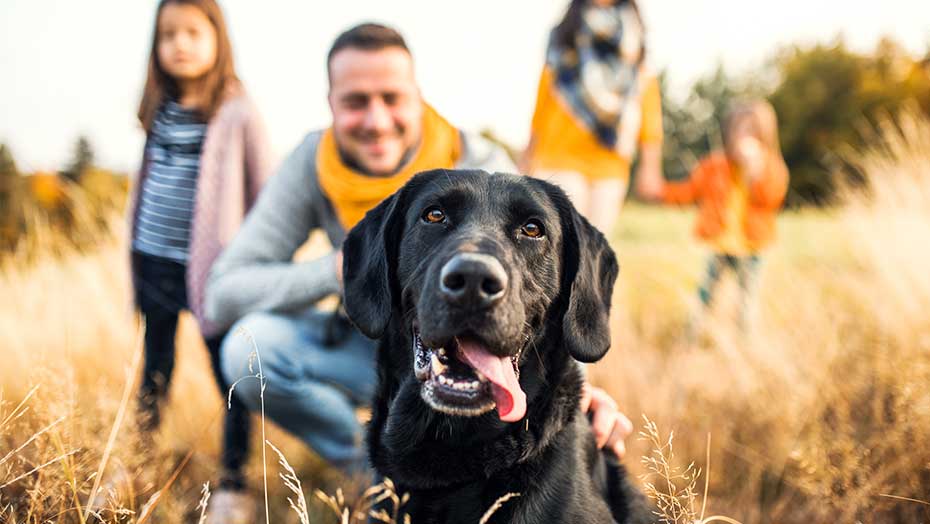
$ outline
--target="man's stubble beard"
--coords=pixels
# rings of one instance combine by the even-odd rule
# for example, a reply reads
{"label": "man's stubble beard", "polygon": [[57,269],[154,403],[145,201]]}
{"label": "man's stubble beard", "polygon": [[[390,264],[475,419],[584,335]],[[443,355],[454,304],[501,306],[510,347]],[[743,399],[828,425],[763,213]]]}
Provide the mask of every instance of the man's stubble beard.
{"label": "man's stubble beard", "polygon": [[383,174],[376,174],[372,173],[362,165],[357,158],[352,155],[340,144],[339,139],[334,136],[337,149],[340,159],[344,165],[367,176],[374,177],[386,178],[394,175],[401,171],[410,161],[418,149],[422,141],[422,136],[417,139],[410,147],[405,150],[398,163],[389,173]]}

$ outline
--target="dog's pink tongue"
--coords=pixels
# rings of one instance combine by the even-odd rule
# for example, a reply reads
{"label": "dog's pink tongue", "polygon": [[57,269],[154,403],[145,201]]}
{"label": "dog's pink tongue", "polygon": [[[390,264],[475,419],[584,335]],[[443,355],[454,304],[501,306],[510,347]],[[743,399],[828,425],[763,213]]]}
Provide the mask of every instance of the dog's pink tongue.
{"label": "dog's pink tongue", "polygon": [[469,340],[458,340],[458,346],[467,363],[482,374],[492,383],[491,387],[493,396],[495,400],[500,419],[506,422],[516,422],[523,418],[526,412],[526,396],[521,388],[513,367],[510,357],[499,357],[492,354],[483,346],[476,342]]}

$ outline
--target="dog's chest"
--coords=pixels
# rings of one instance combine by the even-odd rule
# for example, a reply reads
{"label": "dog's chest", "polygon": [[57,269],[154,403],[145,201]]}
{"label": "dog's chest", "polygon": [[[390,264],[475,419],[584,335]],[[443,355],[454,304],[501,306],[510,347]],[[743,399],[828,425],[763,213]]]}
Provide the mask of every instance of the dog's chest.
{"label": "dog's chest", "polygon": [[[503,492],[497,497],[491,495],[490,490],[483,490],[475,485],[451,492],[440,494],[433,492],[413,492],[406,507],[411,523],[422,524],[475,524],[479,522],[490,524],[500,524],[525,521],[522,519],[515,520],[516,496]],[[482,519],[490,512],[490,516],[486,521]]]}

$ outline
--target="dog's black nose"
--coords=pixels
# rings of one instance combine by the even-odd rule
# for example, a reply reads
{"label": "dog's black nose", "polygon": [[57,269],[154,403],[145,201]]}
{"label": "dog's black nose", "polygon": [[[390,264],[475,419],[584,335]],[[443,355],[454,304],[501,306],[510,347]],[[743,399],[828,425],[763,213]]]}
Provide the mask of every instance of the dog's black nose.
{"label": "dog's black nose", "polygon": [[471,308],[485,308],[494,305],[502,298],[505,293],[508,282],[508,277],[503,267],[497,258],[486,254],[472,253],[459,253],[450,259],[442,268],[440,276],[440,292],[446,301],[459,306]]}

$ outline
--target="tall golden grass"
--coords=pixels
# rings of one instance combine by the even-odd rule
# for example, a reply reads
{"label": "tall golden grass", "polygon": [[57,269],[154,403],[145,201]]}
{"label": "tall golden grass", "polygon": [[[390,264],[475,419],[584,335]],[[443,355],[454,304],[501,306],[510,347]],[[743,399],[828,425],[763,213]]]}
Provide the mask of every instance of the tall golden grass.
{"label": "tall golden grass", "polygon": [[[826,212],[789,212],[780,217],[780,240],[765,257],[759,292],[760,320],[748,335],[732,327],[732,308],[718,307],[700,343],[692,344],[683,336],[703,266],[702,253],[687,236],[691,217],[650,208],[625,215],[615,239],[622,266],[614,347],[592,375],[631,413],[646,413],[662,428],[675,429],[678,457],[703,463],[705,435],[713,436],[708,512],[725,514],[746,522],[927,522],[930,514],[930,388],[930,192],[930,123],[905,113],[895,125],[889,121],[871,148],[849,158],[869,176],[869,191],[848,191],[844,207]],[[633,456],[648,455],[648,442],[630,446]]]}
{"label": "tall golden grass", "polygon": [[[591,380],[607,389],[634,420],[644,413],[655,423],[645,427],[646,440],[629,440],[628,467],[662,490],[647,459],[661,456],[669,470],[687,476],[684,508],[706,503],[700,514],[724,514],[742,522],[925,522],[930,520],[930,218],[930,122],[906,115],[885,129],[871,150],[858,152],[852,160],[871,178],[869,192],[850,192],[843,207],[827,211],[785,212],[780,219],[780,241],[766,254],[759,289],[759,317],[748,333],[732,327],[734,285],[728,286],[697,340],[685,336],[705,255],[690,234],[690,211],[629,205],[612,236],[622,267],[614,311],[614,347],[604,361],[590,369]],[[92,251],[78,252],[48,233],[51,255],[27,260],[7,257],[0,265],[0,522],[198,522],[209,499],[202,486],[217,477],[219,420],[225,403],[213,383],[205,353],[191,318],[183,319],[179,336],[179,360],[163,425],[154,439],[136,433],[132,397],[138,372],[132,365],[140,350],[140,327],[130,305],[124,241],[118,227]],[[351,503],[337,497],[299,496],[295,491],[319,489],[333,494],[343,482],[298,441],[269,425],[265,438],[279,450],[280,467],[255,452],[247,473],[257,496],[267,479],[271,522],[337,522]],[[675,431],[675,455],[656,455],[660,431]],[[104,503],[87,508],[96,484]],[[697,479],[697,468],[711,474]]]}

